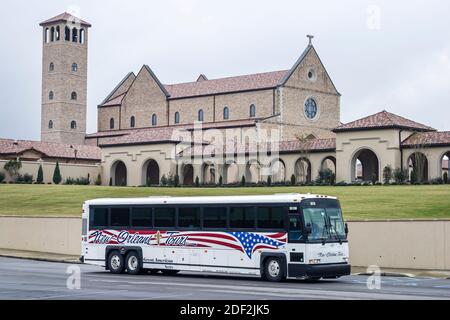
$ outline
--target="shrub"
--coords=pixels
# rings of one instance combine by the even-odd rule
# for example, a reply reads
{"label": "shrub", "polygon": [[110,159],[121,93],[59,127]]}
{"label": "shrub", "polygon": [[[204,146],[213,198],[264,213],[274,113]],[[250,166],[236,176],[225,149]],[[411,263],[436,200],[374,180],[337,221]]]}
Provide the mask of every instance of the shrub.
{"label": "shrub", "polygon": [[16,179],[16,183],[23,184],[32,184],[33,182],[33,176],[28,174],[21,175],[19,174]]}
{"label": "shrub", "polygon": [[219,186],[222,186],[223,184],[223,178],[221,175],[219,178]]}
{"label": "shrub", "polygon": [[100,186],[101,186],[102,182],[101,178],[101,174],[99,173],[95,182],[95,185]]}
{"label": "shrub", "polygon": [[388,165],[384,167],[383,172],[383,179],[385,184],[389,184],[392,178],[392,167],[389,165]]}
{"label": "shrub", "polygon": [[411,173],[411,175],[410,180],[411,184],[416,184],[414,183],[418,182],[417,177],[417,175],[415,171],[413,170]]}
{"label": "shrub", "polygon": [[112,186],[113,185],[113,181],[112,176],[109,181],[109,186]]}
{"label": "shrub", "polygon": [[401,184],[405,182],[406,181],[408,176],[408,172],[405,170],[402,171],[401,169],[395,169],[394,172],[394,179],[397,184]]}
{"label": "shrub", "polygon": [[241,185],[243,188],[246,184],[246,180],[244,175],[243,174],[241,181]]}
{"label": "shrub", "polygon": [[39,166],[36,182],[39,184],[42,184],[44,179],[43,176],[43,169],[41,163]]}
{"label": "shrub", "polygon": [[290,182],[291,180],[291,184],[293,187],[296,183],[296,176],[293,174],[291,177]]}
{"label": "shrub", "polygon": [[174,186],[177,187],[180,185],[180,179],[178,174],[176,174],[174,178]]}
{"label": "shrub", "polygon": [[161,178],[161,185],[163,186],[167,186],[168,182],[168,180],[165,174],[163,174],[163,176]]}
{"label": "shrub", "polygon": [[21,159],[17,160],[11,160],[7,162],[4,166],[4,168],[7,172],[11,178],[14,182],[16,181],[19,174],[19,170],[22,168],[22,164],[20,160]]}
{"label": "shrub", "polygon": [[198,188],[200,185],[199,178],[197,175],[195,181],[195,186]]}
{"label": "shrub", "polygon": [[52,179],[54,183],[58,185],[59,184],[61,183],[62,179],[59,166],[59,162],[57,160],[53,175],[53,179]]}
{"label": "shrub", "polygon": [[267,185],[270,186],[272,185],[272,179],[270,175],[269,175],[267,179]]}
{"label": "shrub", "polygon": [[319,174],[316,180],[317,183],[320,184],[327,185],[331,185],[335,184],[335,181],[336,177],[334,173],[331,169],[327,168],[319,171]]}
{"label": "shrub", "polygon": [[0,183],[3,183],[5,179],[5,174],[2,172],[0,172]]}
{"label": "shrub", "polygon": [[79,178],[73,178],[69,177],[64,181],[64,185],[88,185],[90,184],[90,180],[88,176],[88,178],[81,177]]}
{"label": "shrub", "polygon": [[448,179],[448,172],[445,172],[443,175],[443,182],[446,184],[448,184],[449,180]]}

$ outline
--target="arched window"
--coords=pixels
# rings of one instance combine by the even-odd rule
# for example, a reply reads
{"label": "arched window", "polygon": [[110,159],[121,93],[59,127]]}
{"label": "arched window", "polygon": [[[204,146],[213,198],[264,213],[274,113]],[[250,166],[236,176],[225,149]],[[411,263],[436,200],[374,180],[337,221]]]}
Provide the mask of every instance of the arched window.
{"label": "arched window", "polygon": [[152,126],[156,126],[157,124],[157,116],[158,115],[154,114],[152,116]]}
{"label": "arched window", "polygon": [[49,66],[49,71],[54,71],[54,64],[52,61]]}
{"label": "arched window", "polygon": [[80,38],[79,36],[80,40],[80,44],[84,44],[85,40],[85,31],[86,30],[82,29],[80,31]]}
{"label": "arched window", "polygon": [[77,72],[78,71],[78,67],[77,63],[73,63],[72,66],[72,72]]}
{"label": "arched window", "polygon": [[133,115],[130,119],[130,127],[133,128],[135,127],[135,118]]}
{"label": "arched window", "polygon": [[201,108],[198,112],[198,121],[203,122],[204,120],[204,113],[202,109]]}
{"label": "arched window", "polygon": [[223,110],[223,118],[224,120],[228,120],[229,118],[229,108],[227,107],[226,106]]}
{"label": "arched window", "polygon": [[73,42],[77,43],[78,41],[78,30],[75,28],[73,28],[72,31],[72,42]]}
{"label": "arched window", "polygon": [[52,43],[55,39],[55,29],[53,26],[50,30],[50,37]]}
{"label": "arched window", "polygon": [[65,41],[70,41],[71,36],[70,33],[70,29],[67,25],[65,28]]}
{"label": "arched window", "polygon": [[250,111],[249,113],[251,118],[257,117],[256,116],[256,107],[253,103],[250,107]]}
{"label": "arched window", "polygon": [[55,92],[51,91],[49,93],[49,100],[53,100],[54,98],[54,93]]}
{"label": "arched window", "polygon": [[56,36],[55,34],[56,38],[56,41],[59,41],[60,39],[60,28],[58,25],[56,28]]}
{"label": "arched window", "polygon": [[175,124],[179,124],[180,120],[180,116],[179,112],[176,112],[175,115]]}
{"label": "arched window", "polygon": [[72,92],[71,95],[71,100],[77,100],[77,93],[76,92]]}
{"label": "arched window", "polygon": [[51,129],[53,129],[53,122],[51,119],[48,124],[48,128]]}
{"label": "arched window", "polygon": [[76,129],[77,127],[76,121],[71,121],[70,128],[72,129]]}
{"label": "arched window", "polygon": [[45,30],[45,35],[44,33],[45,40],[44,38],[45,43],[49,43],[50,41],[50,32],[49,28],[46,28]]}
{"label": "arched window", "polygon": [[110,129],[114,129],[114,125],[115,127],[114,122],[114,118],[111,118],[110,121]]}

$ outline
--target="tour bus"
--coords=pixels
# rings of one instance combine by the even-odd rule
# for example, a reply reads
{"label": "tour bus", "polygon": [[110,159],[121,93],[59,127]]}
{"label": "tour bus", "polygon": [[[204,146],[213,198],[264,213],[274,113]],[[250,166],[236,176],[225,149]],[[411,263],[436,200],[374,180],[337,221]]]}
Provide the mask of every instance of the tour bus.
{"label": "tour bus", "polygon": [[287,278],[315,280],[337,278],[350,274],[349,253],[347,237],[348,227],[344,222],[339,200],[333,197],[307,194],[278,194],[259,196],[179,197],[154,197],[130,199],[99,199],[85,202],[83,208],[82,233],[82,263],[99,265],[116,274],[124,273],[135,274],[145,272],[153,274],[160,272],[167,275],[174,275],[181,271],[211,272],[231,274],[256,275],[270,281],[281,281]]}

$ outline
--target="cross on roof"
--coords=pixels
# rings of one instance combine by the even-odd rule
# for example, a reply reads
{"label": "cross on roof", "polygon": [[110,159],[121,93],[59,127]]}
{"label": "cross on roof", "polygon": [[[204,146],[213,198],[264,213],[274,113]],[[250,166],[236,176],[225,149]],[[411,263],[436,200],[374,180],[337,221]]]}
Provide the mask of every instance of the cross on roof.
{"label": "cross on roof", "polygon": [[312,39],[315,37],[312,35],[307,35],[307,38],[309,38],[309,45],[312,45]]}

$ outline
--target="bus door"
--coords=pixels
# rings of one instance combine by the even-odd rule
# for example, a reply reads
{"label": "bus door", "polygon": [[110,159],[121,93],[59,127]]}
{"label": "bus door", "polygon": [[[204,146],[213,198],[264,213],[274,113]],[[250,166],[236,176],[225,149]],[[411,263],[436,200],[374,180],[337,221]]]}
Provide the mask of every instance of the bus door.
{"label": "bus door", "polygon": [[303,225],[302,218],[300,214],[292,214],[291,209],[288,217],[289,221],[288,234],[288,249],[287,256],[289,263],[304,263],[305,261],[306,247],[304,234],[303,229]]}

